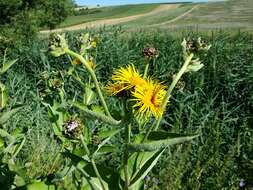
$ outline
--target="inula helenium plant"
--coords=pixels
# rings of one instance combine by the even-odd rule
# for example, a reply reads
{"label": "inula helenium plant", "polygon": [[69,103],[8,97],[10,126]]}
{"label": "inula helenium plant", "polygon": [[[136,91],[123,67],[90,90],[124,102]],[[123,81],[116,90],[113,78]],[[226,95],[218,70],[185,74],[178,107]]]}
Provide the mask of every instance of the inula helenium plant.
{"label": "inula helenium plant", "polygon": [[[73,51],[66,40],[64,35],[56,34],[52,34],[50,38],[49,48],[50,54],[56,57],[63,56],[67,56],[71,65],[67,75],[78,81],[84,92],[82,96],[67,98],[64,85],[60,85],[55,89],[58,95],[52,98],[44,98],[44,105],[48,108],[48,112],[55,134],[61,142],[63,147],[62,155],[67,156],[71,161],[57,178],[56,181],[64,181],[66,176],[72,175],[76,181],[76,186],[82,187],[82,189],[115,190],[119,189],[130,190],[144,189],[144,179],[155,165],[168,146],[179,143],[191,140],[199,136],[201,134],[182,134],[168,133],[160,130],[160,124],[166,111],[172,93],[180,79],[186,73],[199,71],[204,65],[198,57],[199,53],[207,50],[211,47],[199,38],[196,40],[188,39],[183,40],[182,45],[182,57],[183,63],[181,68],[178,73],[174,75],[172,83],[168,86],[168,81],[160,81],[154,77],[156,75],[149,75],[150,65],[155,64],[155,60],[159,56],[159,52],[156,48],[150,47],[144,49],[143,54],[147,61],[146,67],[144,71],[138,70],[134,64],[129,64],[119,68],[114,68],[112,76],[108,80],[107,84],[103,85],[97,79],[94,60],[91,52],[97,45],[97,39],[92,37],[88,34],[82,34],[78,39],[79,47],[79,51]],[[119,100],[118,108],[119,114],[112,113],[107,102],[111,96]],[[116,154],[114,147],[109,145],[109,142],[121,141],[121,135],[123,136],[122,149],[122,155]],[[111,159],[118,160],[112,167],[104,162],[103,155],[111,155]],[[88,72],[89,76],[88,80],[81,78],[77,72]],[[95,131],[90,128],[90,125],[98,126]],[[98,127],[102,125],[106,126],[107,130]],[[71,112],[78,108],[80,112]]]}

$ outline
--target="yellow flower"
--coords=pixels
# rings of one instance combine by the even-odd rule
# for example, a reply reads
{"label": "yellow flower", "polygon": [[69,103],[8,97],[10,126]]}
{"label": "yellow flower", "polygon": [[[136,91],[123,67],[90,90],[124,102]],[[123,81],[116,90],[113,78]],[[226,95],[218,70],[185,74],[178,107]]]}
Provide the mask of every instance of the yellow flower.
{"label": "yellow flower", "polygon": [[132,93],[132,94],[134,98],[132,99],[136,102],[133,107],[137,113],[137,117],[142,117],[147,118],[151,116],[152,113],[156,119],[163,115],[163,109],[162,111],[161,105],[166,93],[165,86],[158,82],[152,80],[150,78],[145,86],[137,86],[133,92]]}
{"label": "yellow flower", "polygon": [[114,83],[113,85],[113,83],[109,83],[106,87],[107,88],[105,88],[108,93],[112,95],[116,95],[120,93],[121,92],[123,92],[126,88],[127,87],[123,84]]}
{"label": "yellow flower", "polygon": [[134,65],[129,65],[128,67],[124,68],[122,67],[114,72],[112,76],[112,79],[113,83],[109,83],[106,88],[109,94],[115,95],[125,90],[129,90],[138,86],[146,85],[147,82],[143,79],[139,73],[135,68]]}
{"label": "yellow flower", "polygon": [[72,65],[81,65],[83,63],[77,58],[75,58],[72,62],[71,61]]}

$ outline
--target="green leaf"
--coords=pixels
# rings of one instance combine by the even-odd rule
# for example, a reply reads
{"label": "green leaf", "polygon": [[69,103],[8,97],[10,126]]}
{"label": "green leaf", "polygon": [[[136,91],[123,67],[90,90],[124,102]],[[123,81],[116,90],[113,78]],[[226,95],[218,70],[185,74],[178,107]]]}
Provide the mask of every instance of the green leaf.
{"label": "green leaf", "polygon": [[91,86],[86,86],[85,89],[84,99],[83,100],[85,105],[88,106],[94,103],[95,103],[96,99],[96,93],[89,87]]}
{"label": "green leaf", "polygon": [[176,144],[191,140],[199,136],[200,135],[185,135],[172,133],[160,132],[151,132],[146,142],[139,144],[134,144],[136,143],[129,144],[129,147],[130,151],[137,152],[150,152],[158,150],[164,148],[169,147],[167,146]]}
{"label": "green leaf", "polygon": [[4,146],[4,141],[0,136],[0,148]]}
{"label": "green leaf", "polygon": [[89,110],[89,109],[86,108],[88,107],[83,104],[79,102],[71,102],[71,103],[74,107],[78,108],[88,117],[94,118],[102,121],[111,125],[113,125],[117,126],[121,124],[121,121],[118,121],[111,117],[109,117],[103,114]]}
{"label": "green leaf", "polygon": [[162,154],[165,150],[166,149],[162,149],[162,150],[156,152],[143,166],[139,169],[137,174],[130,180],[130,188],[134,186],[138,185],[138,183],[140,183],[151,170],[156,164]]}
{"label": "green leaf", "polygon": [[101,147],[98,151],[97,150],[98,154],[105,154],[109,153],[114,152],[115,148],[115,146],[105,146]]}
{"label": "green leaf", "polygon": [[8,102],[8,92],[4,84],[0,83],[0,89],[1,87],[0,91],[1,90],[0,94],[1,92],[0,97],[0,109],[1,109],[5,108]]}
{"label": "green leaf", "polygon": [[3,63],[3,65],[1,69],[0,70],[0,74],[4,74],[10,67],[16,63],[18,59],[14,59],[16,60],[11,60]]}
{"label": "green leaf", "polygon": [[47,185],[43,182],[34,182],[34,183],[27,185],[27,190],[55,190],[55,187],[52,185]]}
{"label": "green leaf", "polygon": [[121,129],[111,129],[113,130],[103,131],[98,132],[98,136],[102,139],[109,138],[107,137],[112,137],[117,134],[120,130]]}
{"label": "green leaf", "polygon": [[204,68],[204,64],[200,64],[202,63],[198,60],[200,59],[195,59],[197,60],[192,60],[192,61],[188,66],[185,72],[195,72],[199,71],[203,66]]}
{"label": "green leaf", "polygon": [[121,129],[113,129],[115,130],[103,131],[98,133],[98,136],[102,139],[104,139],[98,146],[97,150],[94,152],[94,156],[100,149],[101,148],[108,142],[109,142],[110,139],[115,135],[120,132]]}
{"label": "green leaf", "polygon": [[17,107],[9,111],[2,114],[0,118],[0,125],[3,125],[5,123],[15,114],[22,108],[24,107],[22,106],[18,107]]}
{"label": "green leaf", "polygon": [[18,187],[20,187],[26,185],[26,183],[24,179],[24,178],[21,177],[17,175],[15,175],[14,182],[14,184]]}

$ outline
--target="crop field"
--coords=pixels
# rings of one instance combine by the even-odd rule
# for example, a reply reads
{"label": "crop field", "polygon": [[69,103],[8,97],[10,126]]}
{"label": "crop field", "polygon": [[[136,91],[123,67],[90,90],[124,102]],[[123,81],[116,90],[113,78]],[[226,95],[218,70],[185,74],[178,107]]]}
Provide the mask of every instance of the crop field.
{"label": "crop field", "polygon": [[106,19],[119,18],[136,15],[143,14],[151,11],[159,6],[159,4],[142,4],[138,5],[126,5],[120,6],[106,7],[98,8],[99,12],[94,13],[92,14],[88,14],[76,16],[71,16],[68,18],[62,23],[61,23],[60,27],[65,27],[78,24],[89,22],[97,20]]}
{"label": "crop field", "polygon": [[[165,117],[166,123],[162,124],[161,129],[168,132],[187,134],[197,133],[201,136],[189,143],[174,146],[166,150],[159,163],[145,179],[145,185],[146,189],[228,189],[238,189],[242,179],[248,187],[253,186],[252,181],[252,153],[253,143],[252,139],[253,109],[253,36],[246,33],[239,33],[233,36],[229,34],[220,32],[210,36],[201,36],[213,46],[203,58],[204,67],[199,73],[187,73],[181,80],[181,85],[177,87],[172,96]],[[18,62],[6,75],[4,79],[11,95],[11,106],[24,104],[24,108],[5,124],[4,128],[12,134],[22,131],[26,136],[26,140],[22,149],[15,159],[16,166],[13,170],[23,177],[27,184],[34,179],[43,179],[52,184],[52,178],[47,178],[62,170],[69,159],[59,155],[61,148],[59,143],[54,137],[51,122],[43,102],[41,74],[46,73],[51,74],[59,72],[66,73],[71,67],[68,57],[54,58],[47,53],[47,40],[36,40],[16,52],[12,52],[10,56],[14,58],[19,57]],[[182,61],[180,44],[183,37],[198,37],[200,33],[183,33],[176,38],[165,32],[146,32],[126,34],[120,29],[116,28],[108,31],[90,32],[95,36],[99,36],[99,41],[96,50],[93,54],[96,65],[96,73],[102,86],[106,85],[114,69],[133,63],[143,73],[145,65],[145,59],[142,55],[142,49],[148,45],[156,47],[159,51],[159,56],[156,60],[150,74],[161,81],[167,86],[171,83],[173,74],[181,67]],[[64,75],[64,88],[68,98],[75,96],[80,99],[84,91],[74,78]],[[14,176],[1,169],[0,186],[7,190],[13,184]],[[111,160],[110,156],[105,155],[102,160],[99,156],[94,158],[106,167],[115,165],[119,160]],[[109,144],[115,147],[115,154],[120,154],[123,148],[115,136]],[[106,96],[106,100],[111,111],[115,109],[116,99]],[[65,182],[60,185],[63,189],[75,189],[68,177]],[[69,45],[74,46],[74,39],[79,33],[72,33],[67,34]],[[111,126],[98,124],[100,130],[106,129]],[[82,79],[88,77],[86,72],[80,72]],[[89,121],[87,125],[91,130],[96,130]],[[56,154],[60,157],[55,162]]]}
{"label": "crop field", "polygon": [[252,31],[253,27],[253,2],[249,0],[243,0],[239,1],[235,0],[228,0],[230,1],[219,2],[197,3],[159,4],[153,4],[129,5],[110,7],[100,8],[101,12],[86,15],[72,16],[67,18],[58,28],[63,28],[56,31],[67,31],[78,30],[88,28],[94,28],[111,25],[120,25],[126,29],[133,30],[139,29],[162,28],[166,29],[169,28],[192,28],[202,30],[207,30],[220,29],[231,30],[239,28],[245,31]]}

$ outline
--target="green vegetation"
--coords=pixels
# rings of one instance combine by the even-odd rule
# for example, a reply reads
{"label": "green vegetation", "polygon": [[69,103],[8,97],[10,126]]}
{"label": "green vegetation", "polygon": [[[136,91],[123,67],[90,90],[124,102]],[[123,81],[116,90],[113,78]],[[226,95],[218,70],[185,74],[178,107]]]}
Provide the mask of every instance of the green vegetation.
{"label": "green vegetation", "polygon": [[[239,33],[233,36],[220,32],[210,36],[202,35],[212,46],[209,52],[203,56],[204,67],[196,74],[185,75],[172,95],[171,101],[161,129],[167,132],[184,133],[198,133],[202,135],[191,144],[182,144],[168,149],[160,162],[146,179],[145,186],[149,189],[215,189],[239,189],[239,181],[243,178],[248,189],[252,186],[253,170],[252,166],[253,132],[252,126],[253,122],[253,98],[252,93],[253,85],[253,36],[246,33]],[[13,134],[20,130],[27,136],[23,147],[13,160],[17,166],[15,168],[10,164],[0,168],[0,186],[4,189],[8,189],[13,184],[22,186],[22,180],[14,175],[14,171],[19,171],[19,175],[24,176],[26,183],[32,182],[34,178],[43,180],[50,184],[57,184],[60,189],[75,189],[72,179],[78,177],[78,173],[73,178],[67,177],[63,183],[59,176],[64,174],[56,172],[62,171],[65,165],[69,163],[69,159],[61,156],[58,162],[54,161],[61,151],[60,143],[55,139],[52,126],[45,107],[42,103],[44,85],[41,73],[46,72],[53,76],[57,75],[64,76],[64,88],[68,97],[82,98],[83,90],[72,77],[64,75],[64,71],[68,70],[70,66],[68,57],[54,58],[47,53],[47,39],[28,42],[23,48],[9,53],[9,59],[19,58],[18,62],[6,73],[3,79],[11,97],[10,106],[21,104],[25,107],[4,125],[4,129]],[[154,76],[167,85],[171,83],[173,75],[182,65],[178,63],[183,59],[177,52],[181,51],[181,41],[183,37],[198,37],[200,34],[196,32],[184,33],[176,38],[163,31],[128,33],[119,29],[115,28],[107,31],[93,32],[94,36],[99,36],[99,42],[93,54],[99,81],[104,85],[107,84],[114,68],[132,63],[143,72],[146,62],[141,52],[144,47],[151,45],[159,49],[159,54],[152,71]],[[102,157],[95,157],[96,161],[103,163],[104,167],[117,165],[120,160],[112,160],[108,154]],[[120,134],[108,144],[115,147],[116,155],[122,155],[123,148]],[[112,128],[99,122],[94,125],[88,121],[86,126],[93,132]],[[106,97],[109,103],[110,110],[116,109],[118,104],[116,98]],[[67,37],[72,47],[76,45],[73,41],[78,33],[68,33]],[[80,76],[88,80],[88,74],[81,71]],[[69,110],[70,112],[79,113],[77,109]],[[58,176],[58,180],[51,181]],[[6,170],[10,167],[11,171]]]}
{"label": "green vegetation", "polygon": [[65,27],[69,26],[83,23],[97,20],[104,19],[120,18],[130,16],[147,13],[158,7],[161,4],[140,4],[138,5],[125,5],[121,6],[103,7],[98,9],[96,9],[100,11],[95,13],[75,16],[69,16],[61,25],[60,23],[60,27]]}
{"label": "green vegetation", "polygon": [[28,0],[30,1],[22,0],[1,0],[0,3],[0,51],[4,51],[5,47],[10,47],[17,46],[19,42],[29,40],[36,35],[40,28],[47,27],[52,29],[66,18],[71,12],[74,6],[72,0]]}

